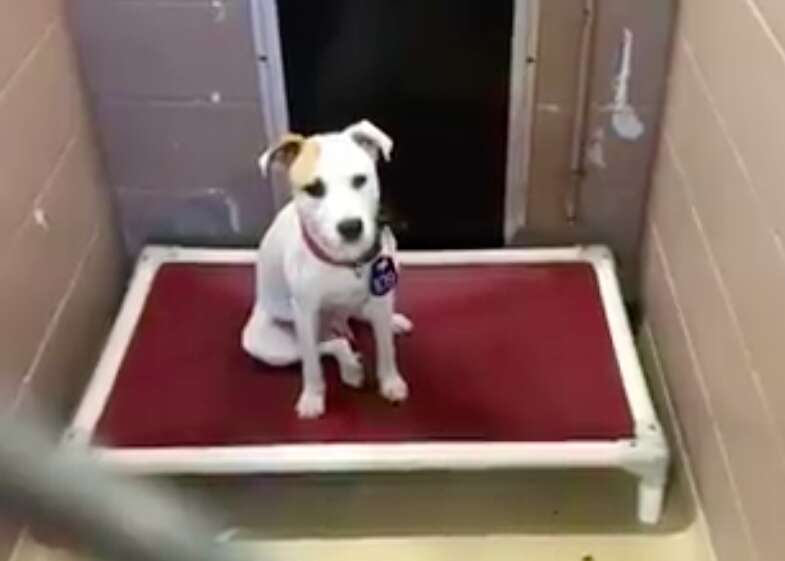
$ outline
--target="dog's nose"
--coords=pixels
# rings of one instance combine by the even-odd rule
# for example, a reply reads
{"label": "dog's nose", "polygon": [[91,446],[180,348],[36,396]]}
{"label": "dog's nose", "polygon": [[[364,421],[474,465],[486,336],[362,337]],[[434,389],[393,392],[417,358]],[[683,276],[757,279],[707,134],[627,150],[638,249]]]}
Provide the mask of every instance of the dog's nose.
{"label": "dog's nose", "polygon": [[337,229],[342,238],[346,241],[351,242],[358,240],[362,234],[363,230],[363,223],[361,219],[347,219],[342,221],[337,225]]}

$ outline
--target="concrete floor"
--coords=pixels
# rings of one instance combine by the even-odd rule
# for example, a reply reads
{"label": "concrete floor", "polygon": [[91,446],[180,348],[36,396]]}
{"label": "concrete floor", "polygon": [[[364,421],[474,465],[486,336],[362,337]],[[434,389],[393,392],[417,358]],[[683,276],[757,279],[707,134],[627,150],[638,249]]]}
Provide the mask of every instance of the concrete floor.
{"label": "concrete floor", "polygon": [[[640,526],[635,520],[633,481],[613,473],[504,473],[466,479],[451,474],[411,479],[389,476],[369,478],[365,476],[334,481],[307,478],[200,483],[195,481],[177,484],[199,492],[190,496],[192,507],[212,511],[225,530],[215,539],[250,550],[254,557],[267,561],[314,561],[395,560],[452,561],[459,559],[506,561],[713,561],[701,514],[691,504],[686,472],[676,469],[662,522],[654,527]],[[48,548],[24,536],[10,561],[86,561],[78,555]]]}
{"label": "concrete floor", "polygon": [[[604,561],[713,561],[710,552],[706,546],[702,530],[696,524],[686,530],[677,534],[653,536],[615,535],[546,535],[463,537],[370,538],[361,539],[285,540],[235,542],[232,546],[245,548],[261,561],[364,561],[371,559],[378,561],[453,561],[459,559],[470,559],[474,561]],[[79,556],[64,551],[49,549],[24,537],[10,561],[81,561]]]}

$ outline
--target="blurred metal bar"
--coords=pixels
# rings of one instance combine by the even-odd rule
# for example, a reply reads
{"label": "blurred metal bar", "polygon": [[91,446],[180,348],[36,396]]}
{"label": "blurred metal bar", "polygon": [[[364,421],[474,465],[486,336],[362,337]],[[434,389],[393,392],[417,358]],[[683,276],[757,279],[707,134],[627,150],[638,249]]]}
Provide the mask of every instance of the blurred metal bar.
{"label": "blurred metal bar", "polygon": [[37,426],[4,420],[0,424],[0,512],[45,530],[53,530],[86,549],[87,553],[109,561],[246,561],[236,549],[216,543],[217,529],[212,527],[204,515],[195,514],[199,509],[185,503],[164,486],[119,477],[102,470],[84,454],[61,449]]}

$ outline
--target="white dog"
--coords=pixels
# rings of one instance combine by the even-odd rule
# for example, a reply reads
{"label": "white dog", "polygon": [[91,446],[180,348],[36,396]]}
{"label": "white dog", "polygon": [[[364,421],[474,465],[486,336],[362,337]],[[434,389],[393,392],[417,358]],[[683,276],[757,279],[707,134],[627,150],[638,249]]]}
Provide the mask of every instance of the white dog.
{"label": "white dog", "polygon": [[377,373],[381,395],[394,403],[406,400],[408,388],[397,367],[393,334],[410,331],[412,326],[408,319],[394,312],[393,289],[397,281],[396,242],[390,229],[381,225],[378,220],[380,189],[375,165],[380,155],[389,160],[393,142],[389,137],[370,122],[364,120],[340,132],[305,137],[289,134],[262,155],[259,162],[262,173],[267,176],[273,163],[285,166],[293,195],[292,201],[280,211],[260,243],[257,266],[256,302],[242,335],[242,345],[249,354],[270,365],[283,366],[302,361],[303,387],[295,409],[301,418],[316,418],[325,411],[325,389],[320,356],[329,355],[338,360],[342,382],[358,388],[363,382],[363,368],[346,335],[348,318],[358,318],[372,324],[377,352]]}

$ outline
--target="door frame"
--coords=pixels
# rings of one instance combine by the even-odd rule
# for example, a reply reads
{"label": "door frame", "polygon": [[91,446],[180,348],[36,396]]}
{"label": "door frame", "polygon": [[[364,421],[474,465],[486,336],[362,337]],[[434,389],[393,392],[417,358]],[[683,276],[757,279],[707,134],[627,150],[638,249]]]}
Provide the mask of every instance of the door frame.
{"label": "door frame", "polygon": [[[509,244],[525,223],[532,134],[539,13],[539,0],[514,0],[513,29],[511,42],[510,78],[505,187],[505,201],[503,231],[505,243]],[[251,0],[251,15],[258,73],[259,93],[266,137],[270,143],[289,131],[289,116],[277,4],[276,0]],[[288,189],[281,177],[274,174],[271,178],[274,203],[276,210],[284,206],[289,199]]]}
{"label": "door frame", "polygon": [[513,33],[511,42],[509,112],[506,169],[504,228],[504,243],[509,245],[526,223],[529,176],[535,96],[539,27],[539,14],[540,0],[515,0],[513,20]]}
{"label": "door frame", "polygon": [[[276,0],[250,0],[251,22],[255,49],[260,102],[264,121],[263,126],[268,144],[274,143],[289,131],[289,117],[282,49],[279,28],[279,20]],[[287,203],[290,197],[288,187],[279,175],[273,173],[270,178],[273,197],[274,210],[278,211]]]}

